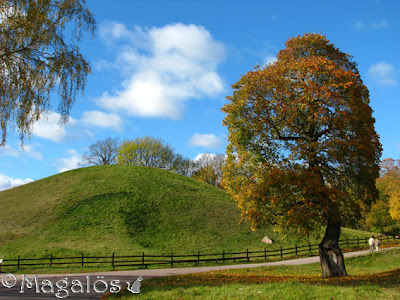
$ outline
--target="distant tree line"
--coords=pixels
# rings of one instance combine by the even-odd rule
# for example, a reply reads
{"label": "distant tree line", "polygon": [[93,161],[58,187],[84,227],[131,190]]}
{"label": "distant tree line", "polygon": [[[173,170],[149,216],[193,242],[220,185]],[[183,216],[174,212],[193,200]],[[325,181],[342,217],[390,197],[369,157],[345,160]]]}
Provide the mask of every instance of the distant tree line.
{"label": "distant tree line", "polygon": [[147,136],[148,137],[141,137],[131,140],[124,140],[121,144],[118,138],[107,138],[103,140],[99,140],[95,143],[90,145],[87,151],[83,155],[83,165],[107,165],[118,164],[158,168],[177,173],[209,184],[220,188],[223,169],[225,162],[225,154],[214,154],[206,153],[196,160],[192,160],[184,157],[180,154],[176,153],[172,147],[161,139]]}
{"label": "distant tree line", "polygon": [[[166,170],[170,171],[204,182],[217,187],[221,187],[221,180],[227,157],[223,154],[216,154],[206,153],[196,160],[192,160],[184,157],[180,154],[175,153],[175,150],[161,139],[156,139],[152,137],[145,137],[132,140],[126,140],[120,143],[118,138],[107,138],[90,145],[88,149],[83,155],[84,165],[104,165],[119,164],[160,168]],[[376,182],[379,193],[379,198],[369,207],[367,207],[361,222],[356,227],[358,228],[386,234],[400,234],[400,228],[399,222],[400,218],[400,160],[395,160],[390,158],[382,161],[380,167],[380,176]]]}

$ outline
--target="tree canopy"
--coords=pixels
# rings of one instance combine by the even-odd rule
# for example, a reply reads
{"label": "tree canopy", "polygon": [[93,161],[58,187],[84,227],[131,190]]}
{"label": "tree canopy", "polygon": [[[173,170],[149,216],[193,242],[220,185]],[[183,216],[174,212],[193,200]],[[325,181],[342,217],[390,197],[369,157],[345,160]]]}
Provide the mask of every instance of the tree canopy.
{"label": "tree canopy", "polygon": [[[49,111],[51,107],[50,96],[52,91],[57,90],[60,97],[58,108],[61,118],[60,122],[64,123],[68,120],[69,112],[78,92],[83,92],[86,83],[86,79],[91,70],[89,63],[82,55],[76,43],[82,38],[85,31],[94,34],[96,26],[94,17],[85,5],[86,0],[43,0],[39,1],[21,0],[0,0],[0,108],[1,144],[5,144],[8,128],[17,128],[22,142],[26,135],[30,135],[33,123],[39,119],[45,111]],[[64,34],[71,30],[72,33],[70,43]]]}
{"label": "tree canopy", "polygon": [[388,206],[390,215],[393,219],[399,221],[400,219],[400,160],[396,160],[389,158],[382,161],[381,166],[381,175],[377,181],[377,185],[380,192],[381,200],[385,202]]}
{"label": "tree canopy", "polygon": [[133,140],[125,140],[120,146],[118,150],[118,155],[117,157],[118,163],[128,165],[152,167],[168,170],[172,170],[176,168],[178,164],[182,164],[184,160],[181,155],[174,154],[174,149],[168,144],[164,143],[162,139],[156,139],[152,137],[145,137],[143,138],[137,138]]}
{"label": "tree canopy", "polygon": [[[321,225],[326,226],[326,234],[320,245],[321,264],[324,277],[346,275],[343,256],[337,243],[342,223],[358,219],[364,206],[370,204],[377,195],[375,180],[378,176],[381,147],[378,136],[375,131],[372,110],[369,105],[369,92],[360,77],[356,64],[350,55],[341,52],[321,34],[307,34],[288,39],[285,48],[278,53],[277,61],[262,68],[258,67],[244,75],[233,86],[233,95],[227,97],[229,103],[221,109],[227,114],[224,121],[229,131],[228,157],[222,183],[237,202],[243,217],[252,221],[253,228],[264,223],[272,223],[283,231],[293,229],[304,235]],[[328,258],[336,253],[337,263]]]}
{"label": "tree canopy", "polygon": [[216,154],[204,153],[198,160],[193,162],[194,168],[195,169],[192,175],[192,178],[205,182],[216,187],[220,187],[222,177],[223,169],[225,165],[225,159],[226,159],[224,154]]}

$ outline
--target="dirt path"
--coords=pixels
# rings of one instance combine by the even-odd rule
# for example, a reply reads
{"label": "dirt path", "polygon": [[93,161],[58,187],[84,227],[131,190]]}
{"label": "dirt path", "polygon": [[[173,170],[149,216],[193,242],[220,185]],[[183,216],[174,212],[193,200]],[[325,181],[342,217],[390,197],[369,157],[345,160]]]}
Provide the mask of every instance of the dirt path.
{"label": "dirt path", "polygon": [[[79,280],[84,286],[84,293],[71,294],[66,298],[75,299],[100,299],[103,294],[96,292],[93,288],[94,282],[99,279],[104,280],[111,287],[111,281],[118,279],[123,283],[128,282],[133,283],[140,275],[145,280],[150,278],[184,274],[189,274],[213,271],[235,269],[252,268],[266,266],[291,265],[299,265],[319,262],[319,256],[301,258],[281,261],[249,264],[241,264],[218,266],[179,268],[151,269],[127,271],[115,271],[94,273],[56,274],[41,274],[36,276],[40,284],[44,279],[48,279],[54,284],[61,279],[68,278],[70,290],[72,280]],[[57,299],[53,293],[46,294],[42,292],[38,293],[35,292],[35,286],[31,289],[24,289],[24,293],[21,293],[21,285],[22,275],[15,275],[18,283],[12,288],[6,288],[0,281],[0,299],[32,299],[36,300],[49,299]],[[344,253],[344,257],[351,257],[365,255],[369,254],[369,250]],[[379,251],[386,251],[400,247],[393,248],[385,248]],[[25,275],[32,281],[34,275]],[[103,289],[103,285],[99,284],[99,290]],[[92,288],[87,288],[87,281]],[[4,278],[5,274],[1,274],[0,278]],[[10,276],[7,281],[12,281]],[[57,287],[54,287],[56,292]]]}

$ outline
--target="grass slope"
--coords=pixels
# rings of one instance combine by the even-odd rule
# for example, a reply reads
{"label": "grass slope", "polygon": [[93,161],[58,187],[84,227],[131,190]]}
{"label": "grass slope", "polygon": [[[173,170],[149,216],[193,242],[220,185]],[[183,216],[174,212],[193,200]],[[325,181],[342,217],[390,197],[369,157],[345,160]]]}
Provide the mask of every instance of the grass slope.
{"label": "grass slope", "polygon": [[[50,254],[61,256],[83,253],[93,255],[110,255],[113,251],[118,254],[139,253],[144,250],[148,253],[194,253],[200,251],[220,252],[226,250],[262,249],[265,245],[259,242],[266,235],[278,240],[271,227],[254,232],[250,231],[248,224],[238,224],[240,214],[235,204],[224,191],[203,183],[169,172],[158,169],[115,165],[83,168],[63,173],[12,189],[0,192],[0,219],[2,223],[0,230],[0,257],[13,258],[19,255],[23,256],[38,257]],[[361,233],[349,231],[342,236],[352,237]],[[291,246],[295,243],[291,240],[286,243]]]}

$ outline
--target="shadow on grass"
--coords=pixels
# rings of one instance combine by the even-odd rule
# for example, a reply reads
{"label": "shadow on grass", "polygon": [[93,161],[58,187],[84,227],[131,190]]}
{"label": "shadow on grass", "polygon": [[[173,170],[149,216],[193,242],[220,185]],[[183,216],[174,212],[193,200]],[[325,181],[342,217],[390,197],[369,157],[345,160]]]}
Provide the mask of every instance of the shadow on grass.
{"label": "shadow on grass", "polygon": [[[399,287],[400,283],[400,269],[373,274],[354,276],[349,276],[337,278],[331,278],[325,279],[318,276],[294,275],[290,276],[262,275],[253,273],[247,274],[232,274],[220,272],[209,272],[205,273],[181,275],[153,278],[149,280],[143,280],[141,288],[141,297],[154,291],[164,292],[173,290],[178,288],[183,289],[195,287],[215,287],[232,284],[263,284],[289,282],[315,286],[355,287],[368,286],[374,286],[384,288]],[[131,295],[125,288],[116,298]]]}
{"label": "shadow on grass", "polygon": [[395,270],[372,274],[355,276],[349,276],[337,278],[322,279],[316,280],[311,280],[307,282],[315,284],[325,285],[348,286],[375,285],[382,287],[399,287],[400,283],[400,268]]}

